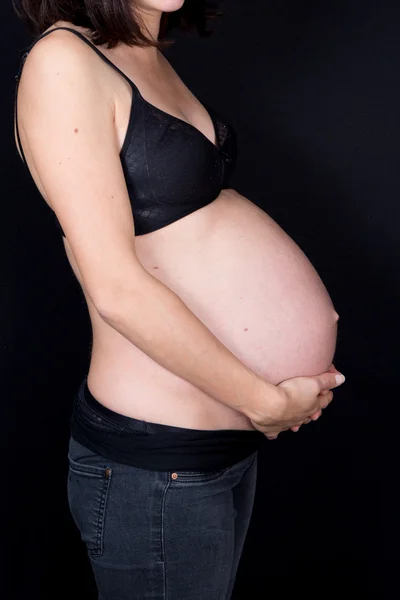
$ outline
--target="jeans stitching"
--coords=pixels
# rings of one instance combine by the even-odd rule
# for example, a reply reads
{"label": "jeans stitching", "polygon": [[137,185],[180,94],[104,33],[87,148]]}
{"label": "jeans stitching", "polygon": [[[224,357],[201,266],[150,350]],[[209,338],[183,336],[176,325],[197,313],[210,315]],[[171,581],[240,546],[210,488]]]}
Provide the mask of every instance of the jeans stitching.
{"label": "jeans stitching", "polygon": [[165,519],[164,521],[166,499],[167,493],[171,484],[170,478],[167,484],[164,489],[161,510],[161,560],[163,571],[163,600],[166,600],[167,596],[167,584],[166,567],[165,544]]}
{"label": "jeans stitching", "polygon": [[211,481],[223,476],[226,473],[232,468],[232,465],[221,470],[201,473],[180,471],[176,471],[178,476],[177,481],[182,480],[180,481],[187,482],[204,482]]}
{"label": "jeans stitching", "polygon": [[72,459],[72,457],[68,454],[69,467],[72,471],[76,473],[100,478],[104,475],[104,468],[99,466],[93,465],[89,465],[80,463]]}
{"label": "jeans stitching", "polygon": [[164,489],[164,490],[161,507],[161,559],[162,563],[165,559],[164,534],[164,515],[165,511],[166,495],[171,483],[170,479]]}
{"label": "jeans stitching", "polygon": [[107,478],[104,474],[103,486],[101,492],[100,505],[98,510],[97,523],[97,532],[96,551],[92,551],[91,554],[93,556],[100,556],[103,554],[104,540],[104,524],[106,516],[106,502],[108,495],[109,488],[111,480],[112,470],[110,467],[109,469]]}

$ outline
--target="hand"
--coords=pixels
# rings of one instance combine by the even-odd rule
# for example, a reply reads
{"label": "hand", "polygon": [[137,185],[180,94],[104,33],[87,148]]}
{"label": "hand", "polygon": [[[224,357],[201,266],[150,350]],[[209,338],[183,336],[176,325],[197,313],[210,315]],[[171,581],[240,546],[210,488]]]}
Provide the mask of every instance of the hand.
{"label": "hand", "polygon": [[[295,432],[299,431],[301,425],[306,424],[312,421],[316,421],[322,414],[322,408],[312,416],[296,426],[289,428]],[[322,407],[325,408],[330,403],[333,398],[333,392],[328,389],[324,389],[326,390],[321,390],[321,395],[327,396],[325,397],[326,405]],[[333,373],[340,374],[332,363],[328,370],[328,371]]]}
{"label": "hand", "polygon": [[269,391],[269,397],[262,407],[258,408],[257,413],[248,415],[254,427],[266,435],[267,439],[275,439],[281,432],[293,427],[297,427],[306,422],[328,405],[334,395],[330,392],[325,394],[321,392],[340,386],[343,382],[335,378],[341,376],[332,365],[327,372],[311,377],[297,377],[282,381],[275,388],[276,394],[272,396]]}

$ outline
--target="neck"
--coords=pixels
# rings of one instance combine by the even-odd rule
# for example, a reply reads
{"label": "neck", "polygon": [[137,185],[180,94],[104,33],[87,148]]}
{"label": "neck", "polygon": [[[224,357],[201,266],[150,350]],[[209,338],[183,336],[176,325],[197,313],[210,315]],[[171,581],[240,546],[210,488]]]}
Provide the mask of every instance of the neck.
{"label": "neck", "polygon": [[162,14],[162,11],[136,7],[135,10],[135,15],[139,21],[142,32],[149,38],[155,41],[158,39]]}

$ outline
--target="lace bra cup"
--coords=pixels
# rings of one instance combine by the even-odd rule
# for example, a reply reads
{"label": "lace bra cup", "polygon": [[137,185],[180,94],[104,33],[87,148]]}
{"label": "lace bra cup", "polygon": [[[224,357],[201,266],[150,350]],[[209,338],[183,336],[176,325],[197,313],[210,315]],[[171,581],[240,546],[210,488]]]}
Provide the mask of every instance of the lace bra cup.
{"label": "lace bra cup", "polygon": [[[199,130],[189,123],[158,108],[144,99],[136,85],[92,43],[79,32],[67,27],[57,27],[38,37],[23,56],[18,75],[15,96],[15,113],[17,122],[16,101],[19,80],[25,60],[30,50],[39,39],[58,29],[65,29],[74,33],[95,50],[97,54],[125,78],[132,88],[132,105],[126,134],[120,154],[120,158],[130,199],[135,225],[135,235],[142,235],[163,227],[201,208],[216,199],[222,189],[229,187],[228,181],[236,166],[238,145],[236,133],[231,124],[203,101],[204,105],[214,126],[216,145]],[[53,212],[58,230],[65,236],[57,217]],[[26,164],[20,140],[17,123],[17,133],[21,153]]]}

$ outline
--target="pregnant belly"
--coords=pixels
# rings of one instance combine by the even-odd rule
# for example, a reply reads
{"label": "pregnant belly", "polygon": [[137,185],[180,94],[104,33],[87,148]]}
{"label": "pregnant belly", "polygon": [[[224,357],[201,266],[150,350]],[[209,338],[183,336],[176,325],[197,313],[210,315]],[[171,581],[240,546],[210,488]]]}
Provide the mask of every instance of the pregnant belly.
{"label": "pregnant belly", "polygon": [[[231,192],[207,207],[214,210],[211,228],[201,243],[191,243],[189,235],[172,249],[173,257],[167,244],[159,244],[150,261],[143,253],[147,268],[178,294],[187,305],[218,338],[239,358],[259,374],[273,383],[295,376],[314,375],[326,370],[331,363],[335,352],[338,316],[326,289],[316,271],[302,250],[264,211],[236,192]],[[175,268],[164,268],[172,263]]]}
{"label": "pregnant belly", "polygon": [[[233,190],[225,190],[213,203],[160,230],[136,238],[136,252],[143,266],[175,292],[191,310],[233,354],[262,377],[274,384],[291,377],[317,374],[326,370],[332,362],[335,351],[338,318],[326,289],[314,268],[300,248],[263,210]],[[93,393],[110,408],[137,418],[189,427],[228,427],[247,428],[243,416],[209,397],[201,391],[157,364],[110,327],[99,320],[93,323],[94,336],[91,369],[88,380]]]}

